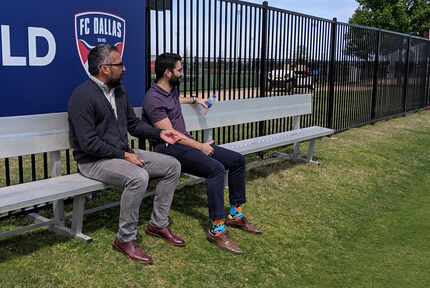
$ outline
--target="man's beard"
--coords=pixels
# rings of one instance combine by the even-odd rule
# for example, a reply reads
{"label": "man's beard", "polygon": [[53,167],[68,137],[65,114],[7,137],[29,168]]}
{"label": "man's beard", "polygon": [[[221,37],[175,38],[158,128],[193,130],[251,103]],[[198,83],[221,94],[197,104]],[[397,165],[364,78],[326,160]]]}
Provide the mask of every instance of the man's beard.
{"label": "man's beard", "polygon": [[122,77],[120,77],[116,79],[112,78],[108,79],[108,81],[106,82],[106,86],[107,85],[109,89],[113,89],[119,87],[121,84]]}
{"label": "man's beard", "polygon": [[169,82],[172,87],[178,87],[180,83],[181,79],[181,77],[175,77],[171,79],[170,78]]}

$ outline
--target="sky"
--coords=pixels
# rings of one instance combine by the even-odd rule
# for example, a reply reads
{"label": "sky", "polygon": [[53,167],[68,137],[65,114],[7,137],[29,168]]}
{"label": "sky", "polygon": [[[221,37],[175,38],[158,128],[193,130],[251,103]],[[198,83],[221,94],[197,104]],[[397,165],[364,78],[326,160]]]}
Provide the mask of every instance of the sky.
{"label": "sky", "polygon": [[[280,8],[292,11],[301,13],[320,17],[330,19],[336,17],[338,21],[343,22],[347,22],[354,12],[358,6],[358,2],[354,0],[303,0],[299,1],[295,0],[268,0],[269,6]],[[249,2],[261,4],[264,2],[259,0],[246,0],[246,2]]]}

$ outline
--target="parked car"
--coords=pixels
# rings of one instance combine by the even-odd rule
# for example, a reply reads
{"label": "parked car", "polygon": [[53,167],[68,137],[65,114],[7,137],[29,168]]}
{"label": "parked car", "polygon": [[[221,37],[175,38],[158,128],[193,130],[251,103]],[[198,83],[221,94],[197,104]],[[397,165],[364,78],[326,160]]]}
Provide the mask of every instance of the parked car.
{"label": "parked car", "polygon": [[300,65],[296,66],[292,66],[286,69],[277,69],[273,70],[268,73],[268,91],[282,91],[289,92],[294,91],[295,88],[305,88],[313,90],[314,88],[314,77],[315,75],[312,70],[304,65]]}
{"label": "parked car", "polygon": [[269,91],[282,91],[289,92],[293,90],[297,85],[297,80],[292,70],[286,69],[276,69],[278,70],[273,70],[268,73],[268,87],[267,87]]}
{"label": "parked car", "polygon": [[313,90],[314,88],[313,78],[314,78],[311,71],[308,69],[303,69],[305,70],[300,70],[294,71],[294,74],[297,80],[296,85],[297,88],[307,88]]}

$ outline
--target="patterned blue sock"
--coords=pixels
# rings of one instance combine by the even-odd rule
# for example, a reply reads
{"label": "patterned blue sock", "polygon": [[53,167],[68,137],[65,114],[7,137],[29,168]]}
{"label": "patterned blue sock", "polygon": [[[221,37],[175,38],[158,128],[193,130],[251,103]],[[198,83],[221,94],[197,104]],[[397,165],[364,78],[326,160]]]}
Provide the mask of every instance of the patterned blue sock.
{"label": "patterned blue sock", "polygon": [[244,215],[241,211],[241,207],[239,206],[231,206],[230,210],[229,215],[231,218],[237,218],[241,219],[245,216]]}
{"label": "patterned blue sock", "polygon": [[222,234],[226,232],[226,228],[223,220],[221,221],[215,221],[219,223],[212,222],[211,229],[210,227],[210,232],[214,234]]}

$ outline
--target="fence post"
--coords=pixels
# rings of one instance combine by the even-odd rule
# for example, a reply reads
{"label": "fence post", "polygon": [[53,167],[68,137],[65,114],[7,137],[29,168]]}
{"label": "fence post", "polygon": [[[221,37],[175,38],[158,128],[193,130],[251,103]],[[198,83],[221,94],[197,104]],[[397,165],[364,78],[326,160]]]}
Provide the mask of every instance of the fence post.
{"label": "fence post", "polygon": [[381,30],[378,30],[377,39],[377,47],[375,56],[374,71],[373,78],[373,82],[371,110],[371,120],[374,120],[376,117],[376,100],[377,96],[378,80],[378,74],[379,58],[381,42],[381,34],[382,36]]}
{"label": "fence post", "polygon": [[407,88],[408,84],[410,57],[409,58],[410,50],[410,41],[411,37],[409,35],[407,41],[406,61],[405,65],[406,67],[405,72],[405,76],[403,90],[403,109],[404,115],[406,114],[407,110]]}
{"label": "fence post", "polygon": [[[262,16],[261,47],[260,54],[260,75],[259,79],[260,85],[260,97],[266,97],[267,95],[267,56],[267,52],[268,30],[267,32],[268,26],[268,21],[267,17],[268,9],[268,2],[264,0],[262,11],[263,15]],[[259,136],[265,135],[266,126],[264,121],[259,121]]]}
{"label": "fence post", "polygon": [[329,88],[328,103],[327,120],[327,124],[328,128],[333,128],[334,100],[334,92],[335,76],[335,72],[336,64],[335,66],[336,57],[336,53],[337,31],[337,18],[333,18],[331,30],[330,56],[329,71]]}

